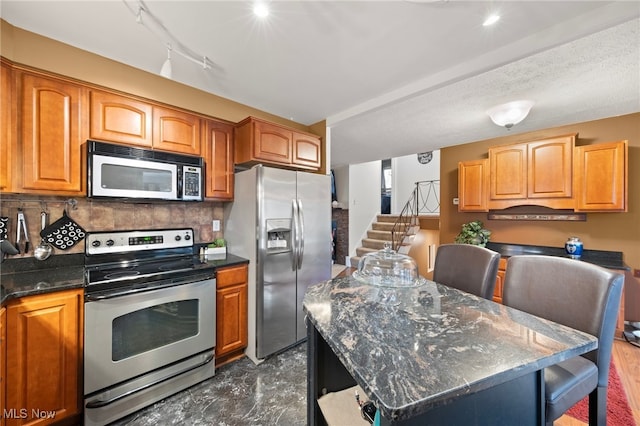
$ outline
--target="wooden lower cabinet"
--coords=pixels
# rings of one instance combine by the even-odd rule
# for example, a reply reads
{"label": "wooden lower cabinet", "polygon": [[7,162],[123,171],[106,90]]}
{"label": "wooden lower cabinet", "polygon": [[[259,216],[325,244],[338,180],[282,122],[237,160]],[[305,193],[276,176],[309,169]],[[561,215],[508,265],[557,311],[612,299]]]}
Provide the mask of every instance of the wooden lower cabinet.
{"label": "wooden lower cabinet", "polygon": [[6,347],[6,308],[0,308],[0,426],[4,426],[6,424],[4,415],[5,411],[5,397],[6,393],[5,389],[6,379],[6,359],[5,355]]}
{"label": "wooden lower cabinet", "polygon": [[498,303],[502,303],[503,288],[506,270],[507,260],[506,258],[500,258],[495,287],[493,301]]}
{"label": "wooden lower cabinet", "polygon": [[243,356],[243,352],[247,345],[248,339],[248,318],[247,314],[248,292],[248,266],[247,264],[217,270],[216,313],[216,345],[215,350],[216,366],[222,365]]}
{"label": "wooden lower cabinet", "polygon": [[82,364],[83,296],[82,290],[68,290],[49,294],[29,296],[9,302],[6,308],[6,359],[7,367],[5,419],[7,425],[47,425],[65,420],[71,422],[76,418],[79,423],[81,412],[81,368]]}

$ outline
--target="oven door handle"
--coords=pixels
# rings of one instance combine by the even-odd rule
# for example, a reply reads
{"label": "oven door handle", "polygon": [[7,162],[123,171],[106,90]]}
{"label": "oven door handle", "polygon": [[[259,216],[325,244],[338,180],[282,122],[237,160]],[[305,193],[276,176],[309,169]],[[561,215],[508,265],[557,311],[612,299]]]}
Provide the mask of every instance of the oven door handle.
{"label": "oven door handle", "polygon": [[203,275],[195,276],[184,279],[169,280],[162,284],[157,284],[136,288],[128,289],[121,291],[111,291],[107,293],[98,293],[94,294],[85,292],[84,298],[86,302],[100,301],[124,296],[171,287],[180,286],[178,285],[187,284],[216,278],[210,274],[205,274]]}
{"label": "oven door handle", "polygon": [[213,361],[214,355],[210,353],[205,360],[198,364],[184,369],[171,375],[146,384],[138,388],[126,392],[109,399],[92,401],[89,402],[84,406],[88,409],[100,408],[111,404],[121,399],[129,396],[167,381],[175,377],[196,369],[201,367]]}

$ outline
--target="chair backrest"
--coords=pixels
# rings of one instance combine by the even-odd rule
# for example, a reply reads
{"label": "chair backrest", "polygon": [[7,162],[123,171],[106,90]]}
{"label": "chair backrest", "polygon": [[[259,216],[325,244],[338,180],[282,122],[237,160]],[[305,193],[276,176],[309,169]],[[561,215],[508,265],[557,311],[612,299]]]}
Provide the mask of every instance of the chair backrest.
{"label": "chair backrest", "polygon": [[503,291],[503,304],[593,335],[599,339],[598,349],[583,355],[598,365],[599,386],[607,386],[612,345],[624,281],[624,275],[582,261],[559,257],[535,255],[525,255],[508,258]]}
{"label": "chair backrest", "polygon": [[465,291],[490,300],[493,296],[496,280],[500,257],[499,253],[493,251],[483,247],[466,244],[442,244],[438,248],[434,265],[433,281]]}

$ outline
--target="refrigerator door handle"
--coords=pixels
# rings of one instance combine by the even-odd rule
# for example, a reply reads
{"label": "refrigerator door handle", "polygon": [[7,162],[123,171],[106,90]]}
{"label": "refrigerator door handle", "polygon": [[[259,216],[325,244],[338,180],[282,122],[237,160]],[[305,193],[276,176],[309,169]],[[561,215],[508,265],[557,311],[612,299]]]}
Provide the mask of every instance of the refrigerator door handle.
{"label": "refrigerator door handle", "polygon": [[298,255],[297,268],[301,270],[304,254],[304,219],[303,208],[302,203],[300,199],[297,200],[298,206],[298,212],[299,238]]}
{"label": "refrigerator door handle", "polygon": [[296,199],[292,199],[292,233],[291,240],[292,248],[291,246],[292,260],[292,271],[295,271],[297,269],[298,261],[299,234],[298,225],[298,207]]}

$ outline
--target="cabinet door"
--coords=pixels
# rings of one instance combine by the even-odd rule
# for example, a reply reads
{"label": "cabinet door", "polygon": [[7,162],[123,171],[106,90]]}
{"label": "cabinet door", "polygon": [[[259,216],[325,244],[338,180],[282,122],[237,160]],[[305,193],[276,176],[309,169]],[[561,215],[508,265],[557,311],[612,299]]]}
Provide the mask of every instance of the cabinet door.
{"label": "cabinet door", "polygon": [[624,140],[615,142],[575,147],[575,164],[574,175],[576,190],[576,211],[627,211],[627,194],[628,142]]}
{"label": "cabinet door", "polygon": [[82,177],[82,156],[81,149],[84,139],[81,134],[82,110],[84,90],[81,86],[50,78],[46,78],[21,72],[21,95],[20,115],[22,158],[22,183],[20,192],[59,193],[82,195],[84,185]]}
{"label": "cabinet door", "polygon": [[221,357],[235,351],[243,349],[247,346],[248,336],[247,299],[248,294],[247,283],[248,268],[245,264],[240,266],[217,270],[216,341],[216,357]]}
{"label": "cabinet door", "polygon": [[504,282],[506,271],[507,258],[501,258],[499,261],[499,267],[497,273],[496,282],[494,290],[493,302],[502,303],[502,299]]}
{"label": "cabinet door", "polygon": [[6,407],[26,409],[27,418],[19,418],[7,419],[7,425],[27,424],[31,425],[52,423],[52,419],[32,417],[34,412],[55,415],[55,422],[80,413],[80,400],[79,373],[81,369],[82,337],[82,316],[83,302],[81,289],[27,297],[11,303],[7,306],[7,362]]}
{"label": "cabinet door", "polygon": [[292,131],[268,123],[258,122],[254,122],[254,140],[253,155],[255,159],[269,161],[284,164],[291,164],[292,152]]}
{"label": "cabinet door", "polygon": [[491,200],[522,199],[527,198],[527,144],[513,145],[489,148],[490,178],[490,196]]}
{"label": "cabinet door", "polygon": [[201,138],[200,118],[195,115],[173,109],[153,106],[153,148],[157,149],[193,155],[201,155]]}
{"label": "cabinet door", "polygon": [[12,97],[11,70],[9,66],[2,62],[0,69],[0,97],[1,101],[0,108],[0,191],[12,191],[13,142],[12,119],[12,112],[14,103]]}
{"label": "cabinet door", "polygon": [[481,160],[460,162],[458,168],[458,199],[459,197],[458,211],[464,212],[477,211],[488,211],[488,159]]}
{"label": "cabinet door", "polygon": [[205,197],[227,201],[233,200],[234,194],[234,150],[232,134],[233,134],[233,126],[224,123],[211,120],[207,120],[205,126],[205,142],[202,150],[206,165],[206,169],[205,176],[206,182]]}
{"label": "cabinet door", "polygon": [[296,165],[315,169],[319,169],[321,165],[321,142],[319,138],[304,134],[293,132],[292,136],[293,140],[292,139],[293,154],[292,163]]}
{"label": "cabinet door", "polygon": [[152,144],[152,105],[120,95],[93,90],[90,94],[90,138],[126,144],[131,144],[150,148]]}
{"label": "cabinet door", "polygon": [[[6,344],[6,310],[4,307],[0,309],[0,413],[3,414],[5,413],[5,400],[6,368],[5,358]],[[5,416],[0,414],[0,426],[5,426]]]}
{"label": "cabinet door", "polygon": [[528,144],[527,163],[528,174],[527,179],[528,185],[527,198],[570,198],[572,194],[572,185],[573,165],[572,160],[574,145],[574,136],[566,136],[546,140],[533,142]]}

